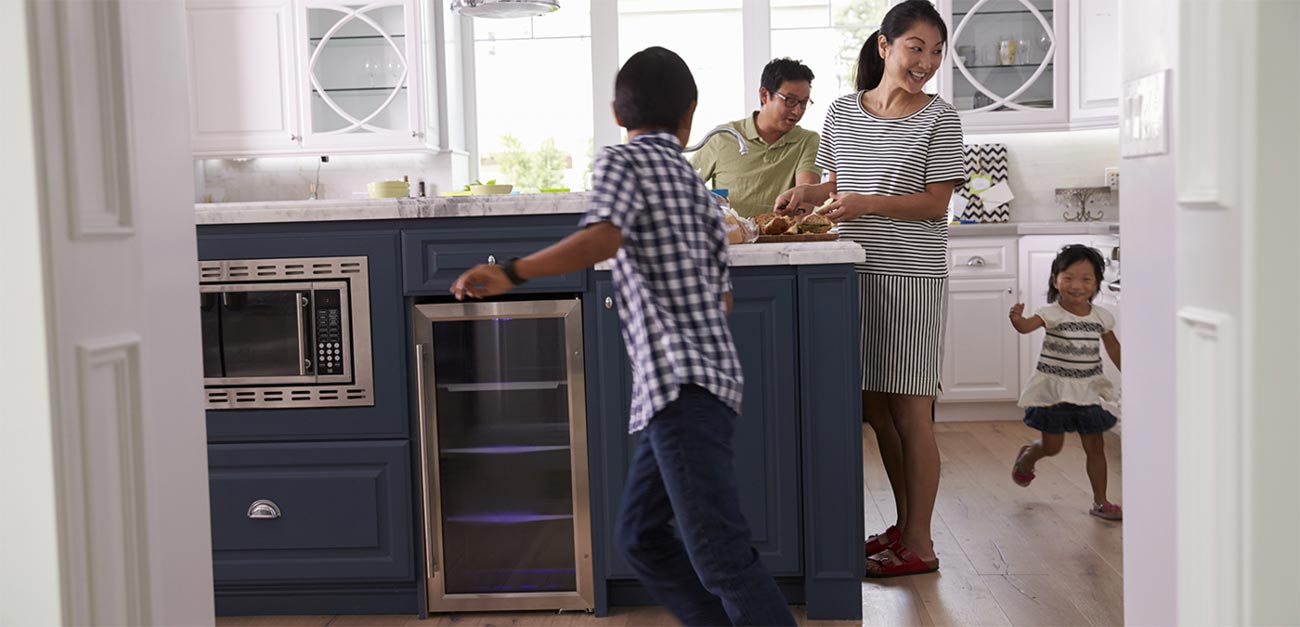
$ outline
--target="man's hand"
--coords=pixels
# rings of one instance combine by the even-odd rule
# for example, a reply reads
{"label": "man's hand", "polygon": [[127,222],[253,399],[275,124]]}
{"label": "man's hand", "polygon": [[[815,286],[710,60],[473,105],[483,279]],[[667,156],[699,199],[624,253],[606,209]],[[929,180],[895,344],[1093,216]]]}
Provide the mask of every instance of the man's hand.
{"label": "man's hand", "polygon": [[776,200],[774,205],[774,209],[776,213],[784,215],[804,211],[802,205],[804,204],[805,186],[796,186],[782,193]]}
{"label": "man's hand", "polygon": [[467,297],[479,299],[503,294],[511,290],[514,286],[500,266],[493,264],[479,264],[462,274],[451,286],[450,291],[459,301]]}

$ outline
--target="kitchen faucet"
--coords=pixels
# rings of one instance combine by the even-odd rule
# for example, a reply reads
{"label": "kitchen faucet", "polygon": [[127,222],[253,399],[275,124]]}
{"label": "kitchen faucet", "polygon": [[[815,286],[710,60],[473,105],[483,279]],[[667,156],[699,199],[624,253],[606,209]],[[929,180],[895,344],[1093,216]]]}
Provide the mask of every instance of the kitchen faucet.
{"label": "kitchen faucet", "polygon": [[745,155],[749,153],[747,143],[741,133],[731,126],[725,125],[720,125],[710,130],[700,141],[693,145],[683,148],[683,152],[692,152],[701,149],[712,136],[723,132],[727,132],[734,136],[739,145],[739,150],[740,154]]}

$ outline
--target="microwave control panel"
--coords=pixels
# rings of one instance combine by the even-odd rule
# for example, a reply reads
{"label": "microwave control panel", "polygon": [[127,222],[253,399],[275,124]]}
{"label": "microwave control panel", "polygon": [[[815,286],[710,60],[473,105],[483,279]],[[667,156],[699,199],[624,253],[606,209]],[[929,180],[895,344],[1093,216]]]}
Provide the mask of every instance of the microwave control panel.
{"label": "microwave control panel", "polygon": [[342,305],[339,290],[316,290],[314,294],[317,355],[317,375],[345,374],[344,360],[341,309]]}

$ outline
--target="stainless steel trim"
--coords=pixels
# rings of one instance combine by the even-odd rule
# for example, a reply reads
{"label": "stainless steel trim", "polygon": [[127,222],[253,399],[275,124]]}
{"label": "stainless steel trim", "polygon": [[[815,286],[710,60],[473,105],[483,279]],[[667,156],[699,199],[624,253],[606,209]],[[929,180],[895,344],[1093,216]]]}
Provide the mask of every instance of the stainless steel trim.
{"label": "stainless steel trim", "polygon": [[432,577],[434,566],[432,542],[430,531],[429,483],[428,478],[428,454],[426,446],[427,434],[425,416],[426,409],[424,355],[424,343],[415,343],[417,403],[417,412],[419,427],[420,482],[424,524],[424,533],[426,578]]}
{"label": "stainless steel trim", "polygon": [[308,310],[310,304],[308,300],[302,292],[297,292],[296,297],[298,304],[297,327],[299,376],[307,375],[306,358],[304,354],[306,341],[304,334],[304,316],[310,313],[309,311],[305,315],[304,310]]}
{"label": "stainless steel trim", "polygon": [[[584,353],[580,300],[457,303],[415,305],[414,310],[415,339],[421,345],[431,345],[433,322],[492,319],[500,317],[523,318],[563,318],[566,338],[566,369],[569,382],[571,487],[573,496],[576,581],[576,591],[545,593],[446,594],[445,573],[429,571],[426,583],[429,611],[447,611],[557,609],[588,610],[594,608],[594,576],[593,572],[589,475],[587,453]],[[421,438],[430,444],[422,455],[429,468],[425,476],[432,475],[434,516],[426,517],[427,533],[433,533],[434,560],[439,559],[443,552],[441,520],[435,513],[441,511],[439,465],[437,461],[437,402],[424,403],[421,428],[429,430]],[[436,374],[429,370],[421,377],[422,385],[431,390],[436,389]]]}
{"label": "stainless steel trim", "polygon": [[282,513],[280,508],[274,501],[267,499],[259,499],[250,504],[246,514],[249,519],[277,519],[282,517]]}
{"label": "stainless steel trim", "polygon": [[374,398],[368,260],[366,256],[346,256],[200,261],[200,291],[226,294],[231,292],[314,289],[341,289],[346,299],[341,305],[341,324],[344,331],[340,348],[344,370],[342,374],[243,378],[205,378],[205,408],[210,409],[293,408],[310,407],[374,406]]}

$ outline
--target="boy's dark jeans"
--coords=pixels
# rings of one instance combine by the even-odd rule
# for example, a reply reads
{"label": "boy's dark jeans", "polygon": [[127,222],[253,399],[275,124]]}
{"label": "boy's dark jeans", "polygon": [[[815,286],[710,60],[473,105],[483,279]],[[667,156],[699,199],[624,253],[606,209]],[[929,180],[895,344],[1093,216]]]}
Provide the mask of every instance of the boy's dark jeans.
{"label": "boy's dark jeans", "polygon": [[[795,625],[795,621],[775,583],[752,546],[749,528],[740,510],[731,444],[736,414],[709,392],[697,385],[682,386],[679,398],[655,415],[644,430],[627,478],[617,530],[617,545],[646,588],[685,625]],[[676,536],[670,522],[675,520]]]}

